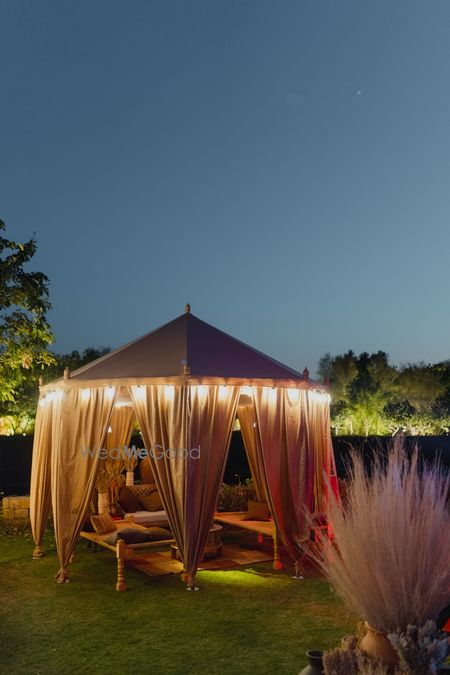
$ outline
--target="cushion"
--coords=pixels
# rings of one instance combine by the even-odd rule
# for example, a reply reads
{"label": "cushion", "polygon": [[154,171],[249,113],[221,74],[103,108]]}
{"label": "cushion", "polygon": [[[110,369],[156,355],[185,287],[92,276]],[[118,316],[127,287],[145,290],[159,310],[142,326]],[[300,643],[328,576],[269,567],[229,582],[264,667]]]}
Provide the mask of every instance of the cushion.
{"label": "cushion", "polygon": [[132,513],[140,510],[141,506],[139,499],[133,490],[126,486],[122,488],[118,501],[123,510],[127,513]]}
{"label": "cushion", "polygon": [[143,543],[147,541],[147,532],[136,528],[129,527],[123,527],[115,533],[116,537],[114,542],[114,537],[110,535],[107,539],[111,538],[111,542],[105,539],[106,542],[115,544],[119,538],[123,540],[126,544],[134,544]]}
{"label": "cushion", "polygon": [[106,537],[104,539],[105,543],[115,546],[119,538],[123,540],[126,544],[136,544],[157,541],[172,540],[173,536],[170,532],[162,528],[156,527],[148,528],[147,532],[139,529],[130,527],[123,527],[121,529],[111,533]]}
{"label": "cushion", "polygon": [[156,483],[147,483],[143,484],[139,484],[129,487],[133,492],[139,499],[143,496],[149,495],[153,493],[157,488]]}
{"label": "cushion", "polygon": [[147,527],[148,537],[147,541],[159,541],[173,539],[173,536],[171,532],[163,528],[157,527]]}
{"label": "cushion", "polygon": [[150,512],[148,511],[138,511],[132,514],[133,522],[137,524],[142,524],[144,525],[152,523],[168,523],[168,519],[165,511],[163,510],[161,511]]}
{"label": "cushion", "polygon": [[267,503],[250,500],[248,502],[248,509],[242,520],[247,520],[266,521],[270,520],[270,511]]}
{"label": "cushion", "polygon": [[116,524],[110,514],[106,513],[107,514],[95,515],[91,516],[91,522],[94,529],[98,534],[105,534],[117,530]]}
{"label": "cushion", "polygon": [[145,495],[140,497],[140,502],[144,510],[151,512],[159,511],[163,510],[163,505],[159,493],[156,488],[150,495]]}
{"label": "cushion", "polygon": [[103,539],[104,542],[113,546],[115,546],[119,537],[119,531],[117,530],[111,533],[110,533],[106,536]]}

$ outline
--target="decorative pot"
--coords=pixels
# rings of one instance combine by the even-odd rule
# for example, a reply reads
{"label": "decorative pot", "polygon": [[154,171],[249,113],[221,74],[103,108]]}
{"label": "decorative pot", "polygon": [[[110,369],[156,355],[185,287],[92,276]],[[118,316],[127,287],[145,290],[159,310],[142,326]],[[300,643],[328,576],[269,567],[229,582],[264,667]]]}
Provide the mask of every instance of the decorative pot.
{"label": "decorative pot", "polygon": [[299,675],[321,675],[324,673],[323,658],[324,652],[321,650],[311,650],[306,653],[309,663],[302,671],[300,671]]}
{"label": "decorative pot", "polygon": [[126,486],[133,486],[134,484],[134,471],[127,471],[126,474]]}
{"label": "decorative pot", "polygon": [[98,493],[98,513],[101,515],[109,512],[108,509],[108,493]]}
{"label": "decorative pot", "polygon": [[393,646],[389,640],[386,632],[377,630],[372,627],[366,622],[367,633],[366,634],[361,641],[360,646],[361,651],[365,652],[369,657],[383,661],[386,664],[390,666],[397,666],[399,662],[399,657]]}

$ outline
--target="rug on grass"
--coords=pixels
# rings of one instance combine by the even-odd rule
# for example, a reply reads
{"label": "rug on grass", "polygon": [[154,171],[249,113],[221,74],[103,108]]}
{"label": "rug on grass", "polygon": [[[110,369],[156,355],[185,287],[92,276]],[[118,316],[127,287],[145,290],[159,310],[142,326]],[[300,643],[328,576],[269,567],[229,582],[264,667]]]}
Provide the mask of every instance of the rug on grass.
{"label": "rug on grass", "polygon": [[[231,544],[223,545],[222,556],[205,561],[200,564],[199,571],[206,570],[222,570],[238,566],[262,562],[272,561],[272,557],[267,553],[260,551],[245,549],[239,547]],[[181,572],[183,568],[182,563],[172,559],[170,551],[154,552],[133,554],[124,561],[126,565],[143,572],[150,576],[158,576]]]}

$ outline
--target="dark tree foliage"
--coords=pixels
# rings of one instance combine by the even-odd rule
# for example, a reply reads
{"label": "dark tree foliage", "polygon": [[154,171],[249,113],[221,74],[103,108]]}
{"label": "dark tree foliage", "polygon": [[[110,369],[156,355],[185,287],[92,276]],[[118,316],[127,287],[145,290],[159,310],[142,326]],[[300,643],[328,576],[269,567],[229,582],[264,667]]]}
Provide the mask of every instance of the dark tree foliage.
{"label": "dark tree foliage", "polygon": [[[17,389],[14,401],[8,401],[0,402],[0,418],[4,419],[5,430],[9,433],[29,433],[33,428],[39,392],[39,379],[40,373],[28,370],[26,376]],[[82,352],[76,351],[66,354],[53,354],[53,362],[44,371],[45,382],[50,382],[62,377],[66,367],[73,371],[109,352],[110,348],[102,347],[98,349],[90,347]]]}
{"label": "dark tree foliage", "polygon": [[[27,372],[41,370],[53,363],[54,357],[48,350],[48,345],[52,343],[53,337],[46,315],[51,306],[48,297],[48,289],[49,281],[46,275],[40,272],[26,271],[26,267],[35,254],[37,245],[34,237],[24,243],[15,242],[0,235],[0,402],[14,402],[19,388],[27,378]],[[0,219],[0,233],[6,230],[5,223]]]}
{"label": "dark tree foliage", "polygon": [[332,357],[329,353],[321,359],[319,366],[319,375],[329,378],[331,385],[332,403],[331,407],[332,423],[335,434],[375,435],[404,433],[418,435],[450,433],[450,362],[444,362],[432,365],[422,364],[410,364],[399,368],[391,365],[385,352],[355,354],[352,350],[345,354]]}

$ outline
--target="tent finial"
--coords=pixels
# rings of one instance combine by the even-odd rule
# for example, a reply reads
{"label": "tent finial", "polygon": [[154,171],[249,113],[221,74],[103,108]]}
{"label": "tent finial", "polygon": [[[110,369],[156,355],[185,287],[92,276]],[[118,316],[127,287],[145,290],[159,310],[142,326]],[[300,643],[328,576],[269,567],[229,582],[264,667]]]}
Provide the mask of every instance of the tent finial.
{"label": "tent finial", "polygon": [[39,378],[39,387],[43,386],[44,384],[44,379],[42,375],[40,375]]}
{"label": "tent finial", "polygon": [[309,378],[309,371],[307,367],[305,367],[303,371],[303,378],[306,380],[310,379]]}
{"label": "tent finial", "polygon": [[190,313],[191,307],[189,303],[188,302],[185,306],[185,313]]}
{"label": "tent finial", "polygon": [[69,379],[70,377],[70,371],[68,367],[66,365],[66,368],[64,370],[64,379]]}

